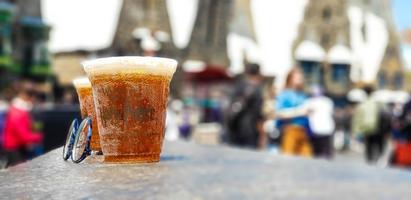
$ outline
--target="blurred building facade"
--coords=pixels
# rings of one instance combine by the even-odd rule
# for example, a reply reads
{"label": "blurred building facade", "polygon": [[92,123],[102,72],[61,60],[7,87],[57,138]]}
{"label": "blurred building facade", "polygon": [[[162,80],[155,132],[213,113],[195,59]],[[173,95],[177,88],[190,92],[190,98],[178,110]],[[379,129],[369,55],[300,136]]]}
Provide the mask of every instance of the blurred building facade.
{"label": "blurred building facade", "polygon": [[394,23],[392,10],[391,6],[390,1],[386,0],[382,1],[378,1],[374,0],[374,9],[378,15],[385,19],[388,31],[388,43],[384,53],[384,57],[381,63],[379,71],[376,79],[378,87],[382,89],[388,89],[395,90],[406,89],[405,78],[405,65],[400,49],[400,38]]}
{"label": "blurred building facade", "polygon": [[46,93],[51,91],[47,81],[52,75],[51,70],[51,60],[48,46],[50,26],[42,20],[41,0],[4,0],[0,2],[0,39],[1,43],[0,68],[1,89],[11,86],[14,80],[22,78],[31,79],[37,82],[41,92]]}
{"label": "blurred building facade", "polygon": [[[281,43],[271,43],[267,46],[267,37],[260,33],[270,28],[277,30],[270,37],[290,37],[292,28],[284,28],[289,32],[281,34],[282,19],[271,19],[267,16],[259,15],[263,8],[274,5],[268,2],[249,0],[229,0],[217,1],[195,0],[189,2],[195,5],[195,10],[190,18],[193,18],[192,28],[187,28],[189,32],[187,45],[177,47],[174,34],[179,23],[170,23],[184,10],[171,4],[185,4],[189,1],[157,0],[144,0],[140,1],[122,0],[118,9],[119,17],[103,18],[99,20],[115,24],[112,37],[107,37],[108,45],[102,45],[98,48],[85,48],[80,45],[77,49],[55,51],[54,63],[63,63],[55,59],[61,58],[66,59],[69,52],[78,55],[78,59],[118,55],[156,55],[176,58],[182,64],[189,60],[202,61],[201,68],[211,66],[230,71],[233,64],[237,65],[248,59],[249,50],[230,45],[229,36],[234,34],[253,40],[257,45],[271,48],[261,48],[263,52],[259,60],[262,64],[262,72],[277,76],[277,80],[282,81],[289,67],[287,63],[297,63],[303,66],[310,84],[321,84],[334,96],[343,96],[351,86],[360,85],[365,82],[372,82],[381,88],[401,88],[404,84],[403,78],[398,78],[403,69],[401,59],[398,55],[398,44],[394,27],[390,20],[391,12],[386,0],[352,1],[337,0],[319,1],[297,0],[293,3],[289,2],[278,2],[275,7],[289,9],[296,18],[288,26],[296,26],[297,33],[290,43],[282,42],[281,38],[273,40]],[[297,57],[297,51],[300,46],[311,46],[317,49],[318,56],[312,61],[307,56]],[[179,67],[174,83],[178,89],[182,87],[177,85],[184,79],[184,67]],[[83,74],[80,65],[75,65],[79,72],[72,72],[77,76]],[[287,51],[291,47],[290,58],[278,52]],[[241,51],[240,56],[232,57],[231,51]],[[47,19],[52,21],[55,17],[47,11]],[[60,71],[64,68],[54,65],[55,72]],[[268,51],[273,48],[277,48],[276,52]],[[285,15],[289,11],[285,11],[280,15]],[[116,6],[111,6],[116,13]],[[109,1],[103,3],[112,5]],[[262,19],[266,25],[261,25]],[[300,13],[302,18],[298,19]]]}
{"label": "blurred building facade", "polygon": [[[402,32],[401,36],[402,42],[401,50],[403,55],[404,55],[404,61],[406,64],[407,69],[411,69],[411,29],[406,29],[406,30]],[[406,74],[405,82],[407,82],[411,81],[411,73],[408,71]],[[406,87],[407,91],[411,91],[411,86],[410,84],[406,84]]]}
{"label": "blurred building facade", "polygon": [[[304,12],[304,17],[298,28],[299,33],[293,44],[294,59],[303,69],[306,74],[308,83],[307,89],[312,85],[323,85],[331,96],[344,96],[351,87],[356,86],[361,86],[364,82],[373,84],[381,89],[404,89],[404,69],[399,50],[399,42],[392,16],[389,1],[382,0],[364,1],[327,0],[329,1],[309,1]],[[367,58],[366,46],[372,46],[380,46],[379,51]],[[380,30],[387,33],[382,35],[380,41],[373,40],[367,37]],[[370,73],[368,68],[373,68],[377,68],[374,80],[364,78],[364,73]],[[307,42],[313,45],[312,49],[318,54],[314,55],[309,49],[300,49],[306,47]],[[380,29],[374,24],[379,23],[377,18],[380,18]],[[306,55],[300,53],[303,51]]]}
{"label": "blurred building facade", "polygon": [[[351,62],[345,58],[347,53],[351,55],[349,40],[350,42],[349,21],[347,13],[347,1],[343,0],[330,0],[328,1],[310,1],[306,6],[304,13],[304,18],[299,27],[299,33],[294,43],[293,48],[294,56],[299,65],[302,67],[307,79],[306,89],[308,90],[312,85],[323,85],[331,95],[344,95],[350,88],[350,72]],[[312,50],[303,48],[308,41],[315,45],[319,55],[310,55]],[[341,58],[334,61],[329,59],[330,55],[336,48],[340,49],[336,56]],[[324,54],[321,56],[320,51]]]}

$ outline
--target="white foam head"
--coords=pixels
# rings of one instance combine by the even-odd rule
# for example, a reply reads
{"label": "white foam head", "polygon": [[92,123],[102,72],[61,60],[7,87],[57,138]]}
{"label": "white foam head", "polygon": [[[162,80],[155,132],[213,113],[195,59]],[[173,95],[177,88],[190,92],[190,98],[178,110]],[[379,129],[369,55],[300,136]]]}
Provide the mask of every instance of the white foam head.
{"label": "white foam head", "polygon": [[113,57],[101,58],[82,62],[83,67],[87,74],[123,74],[123,73],[127,74],[131,73],[144,74],[159,75],[168,76],[172,76],[176,70],[177,65],[177,61],[173,59],[154,57],[127,56],[126,56],[122,57]]}
{"label": "white foam head", "polygon": [[91,83],[87,77],[80,77],[76,78],[72,81],[74,86],[77,87],[91,87]]}

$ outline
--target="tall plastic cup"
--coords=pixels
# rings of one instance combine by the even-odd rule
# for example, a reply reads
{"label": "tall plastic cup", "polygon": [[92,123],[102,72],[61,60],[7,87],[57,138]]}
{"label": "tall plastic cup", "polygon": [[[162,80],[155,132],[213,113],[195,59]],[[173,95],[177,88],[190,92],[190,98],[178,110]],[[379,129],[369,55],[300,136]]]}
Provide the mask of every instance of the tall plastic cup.
{"label": "tall plastic cup", "polygon": [[169,92],[169,85],[178,63],[172,59],[152,57],[110,57],[87,61],[82,63],[85,70],[92,84],[97,121],[100,137],[101,145],[105,162],[124,162],[128,163],[145,162],[159,162],[165,130],[165,122],[167,101]]}

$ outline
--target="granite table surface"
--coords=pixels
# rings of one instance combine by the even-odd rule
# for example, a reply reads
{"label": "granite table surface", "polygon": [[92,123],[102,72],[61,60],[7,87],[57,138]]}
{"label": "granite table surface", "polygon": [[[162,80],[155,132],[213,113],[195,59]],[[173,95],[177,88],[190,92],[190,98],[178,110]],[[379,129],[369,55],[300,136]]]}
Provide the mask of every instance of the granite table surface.
{"label": "granite table surface", "polygon": [[335,163],[321,160],[299,158],[220,146],[203,146],[185,142],[165,142],[161,160],[158,164],[105,164],[100,162],[100,158],[96,157],[90,158],[79,164],[63,161],[62,156],[62,147],[28,162],[0,171],[0,199],[411,199],[411,172],[400,169],[386,169],[358,164]]}

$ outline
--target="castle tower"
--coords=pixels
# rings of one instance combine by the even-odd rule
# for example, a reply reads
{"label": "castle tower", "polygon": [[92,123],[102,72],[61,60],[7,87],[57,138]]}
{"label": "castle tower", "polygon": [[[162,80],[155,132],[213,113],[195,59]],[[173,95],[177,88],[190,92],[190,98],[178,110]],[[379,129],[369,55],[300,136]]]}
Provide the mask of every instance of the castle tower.
{"label": "castle tower", "polygon": [[251,4],[250,0],[235,0],[233,11],[233,16],[230,25],[230,31],[240,35],[251,39],[255,41],[256,39],[252,14],[251,9]]}
{"label": "castle tower", "polygon": [[234,2],[233,0],[208,0],[206,1],[199,1],[198,6],[198,10],[194,26],[188,47],[185,50],[186,54],[185,56],[186,60],[195,60],[204,62],[208,66],[215,66],[224,68],[229,66],[229,62],[227,54],[227,44],[226,40],[229,32],[229,25],[233,8]]}
{"label": "castle tower", "polygon": [[112,44],[112,48],[118,55],[143,55],[143,49],[141,44],[141,40],[146,39],[142,37],[155,37],[156,40],[160,42],[161,48],[159,54],[162,56],[166,56],[172,54],[175,48],[172,42],[171,27],[170,28],[169,18],[166,6],[166,0],[123,0],[123,3],[116,32]]}

